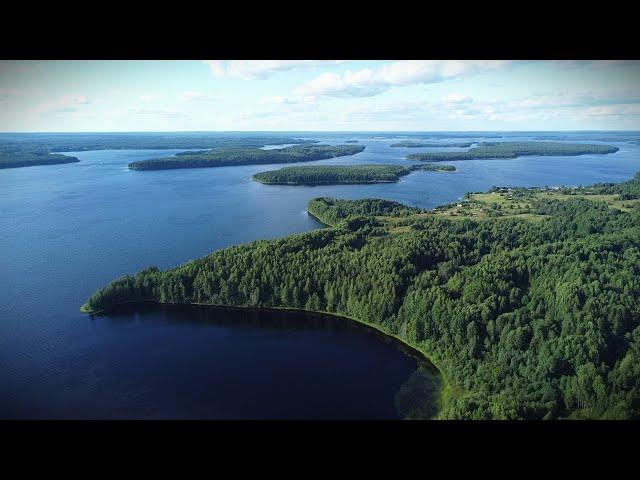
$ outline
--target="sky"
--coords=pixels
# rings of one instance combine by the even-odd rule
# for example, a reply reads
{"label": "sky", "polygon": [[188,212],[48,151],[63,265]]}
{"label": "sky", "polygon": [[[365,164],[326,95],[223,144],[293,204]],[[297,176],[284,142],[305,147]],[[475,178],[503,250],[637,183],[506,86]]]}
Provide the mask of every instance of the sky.
{"label": "sky", "polygon": [[0,61],[0,132],[208,131],[413,131],[640,130],[640,61],[415,61],[239,60],[107,61]]}

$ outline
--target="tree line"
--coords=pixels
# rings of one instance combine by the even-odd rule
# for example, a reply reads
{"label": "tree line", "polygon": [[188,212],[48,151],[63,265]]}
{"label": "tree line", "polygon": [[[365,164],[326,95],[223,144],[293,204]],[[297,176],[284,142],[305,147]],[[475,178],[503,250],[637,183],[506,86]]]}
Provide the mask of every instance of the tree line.
{"label": "tree line", "polygon": [[613,146],[594,144],[576,144],[556,142],[481,142],[478,146],[462,152],[426,152],[407,155],[407,159],[432,162],[452,160],[495,159],[510,159],[528,155],[551,156],[571,156],[589,154],[606,154],[618,152],[618,148]]}

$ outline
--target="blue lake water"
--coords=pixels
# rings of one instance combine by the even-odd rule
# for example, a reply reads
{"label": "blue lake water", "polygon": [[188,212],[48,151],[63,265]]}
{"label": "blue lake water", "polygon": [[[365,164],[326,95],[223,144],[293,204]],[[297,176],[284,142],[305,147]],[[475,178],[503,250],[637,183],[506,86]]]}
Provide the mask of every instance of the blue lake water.
{"label": "blue lake water", "polygon": [[[159,171],[129,171],[128,162],[173,154],[180,150],[124,150],[75,152],[81,163],[0,170],[0,418],[396,418],[394,394],[416,368],[416,361],[364,329],[315,323],[282,314],[254,313],[250,322],[236,312],[190,313],[184,310],[153,309],[91,319],[78,310],[92,292],[115,278],[151,265],[168,268],[228,246],[259,239],[274,238],[318,228],[319,224],[306,214],[307,200],[321,195],[352,199],[378,197],[426,208],[455,201],[469,191],[483,191],[495,185],[516,186],[577,185],[628,180],[640,167],[640,146],[613,136],[606,143],[620,147],[616,154],[572,157],[523,157],[513,160],[486,160],[455,162],[457,173],[414,172],[395,184],[300,187],[262,185],[250,179],[254,173],[283,166],[269,165]],[[389,147],[400,138],[391,134],[305,135],[332,145],[355,137],[366,150],[354,156],[308,163],[321,165],[383,163],[414,164],[404,158],[406,154],[437,149]],[[538,134],[518,133],[491,140],[529,140]],[[439,142],[487,140],[462,134],[454,139],[428,140]],[[575,135],[571,141],[598,142]]]}

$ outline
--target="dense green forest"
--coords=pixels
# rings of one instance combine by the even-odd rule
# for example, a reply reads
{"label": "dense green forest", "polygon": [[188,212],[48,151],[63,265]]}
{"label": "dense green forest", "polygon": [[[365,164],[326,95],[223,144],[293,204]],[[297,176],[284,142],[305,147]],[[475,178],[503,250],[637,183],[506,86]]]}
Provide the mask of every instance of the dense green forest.
{"label": "dense green forest", "polygon": [[396,182],[403,176],[417,170],[452,172],[457,169],[451,165],[421,165],[410,167],[405,167],[398,165],[324,165],[320,166],[290,167],[284,167],[278,170],[272,170],[256,173],[253,177],[256,181],[270,185],[325,185],[371,183],[385,183]]}
{"label": "dense green forest", "polygon": [[417,214],[422,211],[418,208],[406,206],[397,202],[380,199],[348,200],[343,200],[324,197],[313,199],[308,202],[308,213],[312,215],[324,224],[331,226],[336,226],[346,220],[369,221],[373,224],[379,224],[374,217],[406,217],[413,214]]}
{"label": "dense green forest", "polygon": [[199,168],[243,165],[285,163],[306,162],[356,154],[364,150],[365,146],[355,145],[295,145],[283,148],[266,150],[258,148],[221,148],[200,152],[182,152],[173,157],[138,161],[130,163],[129,168],[136,170],[153,170],[187,168]]}
{"label": "dense green forest", "polygon": [[265,145],[294,144],[311,144],[317,141],[270,135],[249,136],[189,133],[104,133],[99,134],[87,133],[52,134],[46,133],[30,134],[0,134],[0,168],[7,168],[79,162],[75,157],[56,154],[55,152],[66,152],[111,149],[196,149],[227,148],[257,148]]}
{"label": "dense green forest", "polygon": [[[308,210],[331,227],[270,241],[258,241],[221,250],[166,272],[151,266],[133,276],[124,276],[92,295],[82,310],[96,312],[124,302],[146,300],[161,302],[290,307],[340,314],[367,322],[425,352],[443,374],[443,401],[437,418],[462,419],[638,418],[640,414],[640,201],[627,201],[625,208],[617,208],[618,196],[640,197],[640,174],[619,185],[601,184],[556,198],[549,192],[529,196],[528,208],[540,218],[534,221],[512,217],[454,220],[385,200],[311,200]],[[614,200],[610,203],[599,200],[605,192]]]}
{"label": "dense green forest", "polygon": [[252,177],[261,183],[270,184],[301,185],[312,185],[370,183],[397,182],[400,176],[408,174],[412,171],[406,167],[390,165],[354,165],[348,166],[330,165],[325,166],[307,166],[285,167],[278,170],[259,172]]}
{"label": "dense green forest", "polygon": [[255,180],[265,184],[284,185],[319,185],[342,184],[382,183],[397,182],[403,176],[417,170],[442,171],[455,171],[455,167],[448,165],[423,165],[406,167],[395,165],[386,165],[375,164],[371,165],[350,165],[346,166],[336,165],[284,167],[278,170],[260,172],[252,176]]}
{"label": "dense green forest", "polygon": [[80,161],[75,157],[59,154],[51,154],[48,149],[40,147],[34,146],[25,147],[0,144],[0,169],[7,168],[27,167],[28,166],[75,163]]}
{"label": "dense green forest", "polygon": [[466,148],[471,146],[473,142],[457,143],[442,144],[436,143],[426,143],[411,141],[402,141],[389,145],[392,147],[414,148],[427,147],[440,148],[438,147],[462,148]]}
{"label": "dense green forest", "polygon": [[422,165],[410,167],[412,171],[420,170],[425,171],[432,171],[449,172],[453,172],[457,170],[455,166],[449,165],[430,165]]}
{"label": "dense green forest", "polygon": [[527,155],[556,156],[571,156],[589,154],[606,154],[618,152],[618,148],[613,146],[593,144],[574,144],[554,142],[482,142],[478,146],[462,152],[432,152],[409,154],[406,159],[432,162],[452,160],[492,159],[509,159]]}

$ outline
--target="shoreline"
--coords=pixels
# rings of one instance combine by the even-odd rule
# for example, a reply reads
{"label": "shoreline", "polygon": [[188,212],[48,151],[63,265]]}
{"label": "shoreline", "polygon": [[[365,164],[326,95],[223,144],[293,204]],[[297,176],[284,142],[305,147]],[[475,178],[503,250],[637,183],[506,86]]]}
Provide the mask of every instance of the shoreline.
{"label": "shoreline", "polygon": [[383,180],[361,181],[354,181],[334,182],[320,183],[322,182],[314,183],[306,183],[284,182],[267,182],[259,180],[254,178],[254,181],[266,185],[273,185],[296,186],[308,186],[306,187],[322,186],[354,184],[369,184],[392,183],[398,183],[400,179],[396,180]]}

